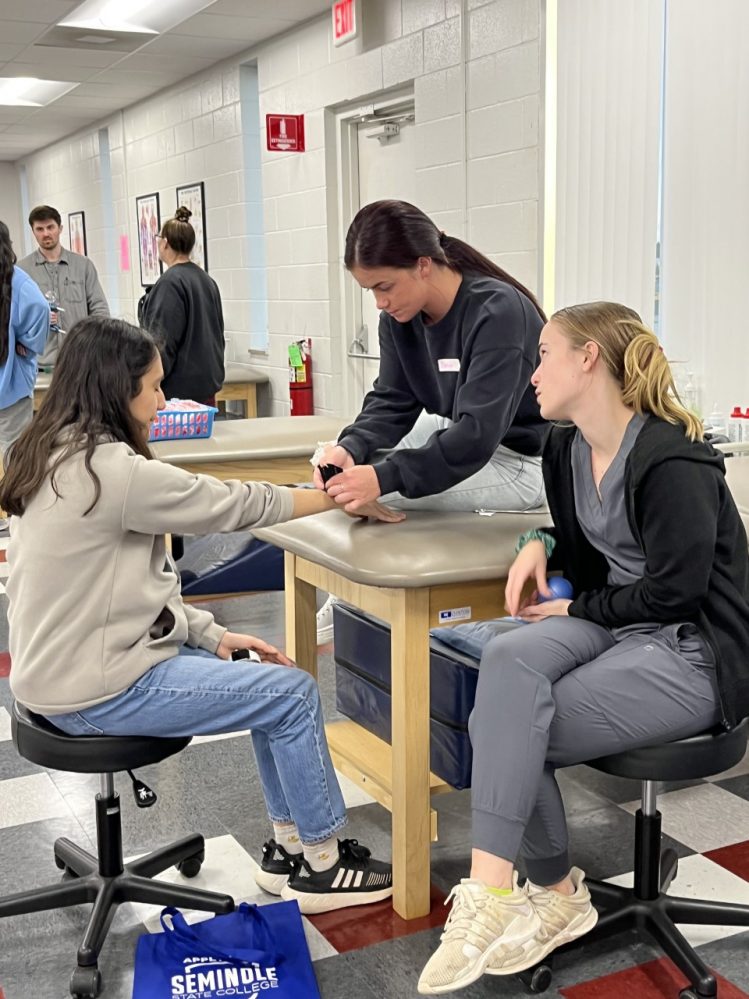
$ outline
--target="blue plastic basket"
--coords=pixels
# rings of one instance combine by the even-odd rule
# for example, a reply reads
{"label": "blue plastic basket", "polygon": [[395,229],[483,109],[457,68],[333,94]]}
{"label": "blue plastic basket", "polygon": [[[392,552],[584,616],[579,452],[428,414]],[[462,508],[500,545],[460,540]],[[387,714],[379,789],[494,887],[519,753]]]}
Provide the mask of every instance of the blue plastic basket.
{"label": "blue plastic basket", "polygon": [[150,442],[183,439],[206,438],[210,436],[213,428],[214,414],[218,412],[218,408],[186,400],[173,399],[168,401],[164,410],[160,411],[151,426],[149,438]]}

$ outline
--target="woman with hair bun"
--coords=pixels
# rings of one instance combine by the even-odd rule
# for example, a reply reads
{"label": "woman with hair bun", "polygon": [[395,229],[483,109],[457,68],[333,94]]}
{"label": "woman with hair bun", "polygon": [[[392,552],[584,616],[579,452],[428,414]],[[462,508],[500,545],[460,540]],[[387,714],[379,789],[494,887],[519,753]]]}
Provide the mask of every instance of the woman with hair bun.
{"label": "woman with hair bun", "polygon": [[204,404],[215,405],[215,393],[221,388],[224,378],[224,324],[221,299],[217,283],[189,258],[195,244],[195,231],[189,220],[192,214],[186,206],[179,206],[174,217],[163,224],[158,239],[159,258],[168,268],[148,294],[143,305],[143,326],[158,337],[164,369],[163,391],[166,398],[190,399]]}
{"label": "woman with hair bun", "polygon": [[[749,563],[746,532],[725,480],[724,457],[703,441],[701,423],[678,400],[669,365],[656,338],[633,310],[617,304],[598,302],[562,309],[543,327],[533,384],[544,418],[568,423],[552,428],[543,452],[543,473],[553,526],[522,534],[506,588],[507,610],[530,624],[492,639],[484,649],[470,728],[474,755],[472,775],[473,854],[470,876],[452,890],[452,908],[439,946],[422,973],[417,990],[424,995],[444,994],[469,984],[484,974],[509,975],[537,964],[556,947],[591,930],[598,918],[580,868],[570,866],[566,820],[554,770],[603,756],[694,735],[721,723],[729,728],[749,714]],[[547,568],[561,569],[574,587],[575,599],[548,599]],[[520,890],[514,868],[518,855],[523,857],[529,880]],[[535,581],[537,591],[523,599],[524,585]]]}

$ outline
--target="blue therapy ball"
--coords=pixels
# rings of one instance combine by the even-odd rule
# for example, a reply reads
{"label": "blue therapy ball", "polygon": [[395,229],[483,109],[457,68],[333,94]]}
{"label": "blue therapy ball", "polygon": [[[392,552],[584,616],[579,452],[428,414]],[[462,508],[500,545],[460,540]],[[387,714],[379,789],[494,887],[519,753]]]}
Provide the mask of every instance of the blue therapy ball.
{"label": "blue therapy ball", "polygon": [[544,597],[543,595],[539,595],[539,604],[548,600],[563,599],[573,599],[573,588],[569,581],[563,577],[553,576],[548,578],[547,583],[552,595],[548,597]]}

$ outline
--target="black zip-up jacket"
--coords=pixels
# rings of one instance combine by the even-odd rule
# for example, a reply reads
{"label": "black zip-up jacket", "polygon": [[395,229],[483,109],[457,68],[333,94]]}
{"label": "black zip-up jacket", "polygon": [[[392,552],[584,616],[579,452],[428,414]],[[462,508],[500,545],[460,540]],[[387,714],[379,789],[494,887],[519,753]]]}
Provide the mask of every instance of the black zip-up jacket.
{"label": "black zip-up jacket", "polygon": [[749,714],[749,556],[745,529],[726,482],[723,456],[706,443],[689,441],[681,426],[673,425],[651,415],[647,418],[626,461],[624,477],[628,522],[647,559],[643,577],[630,584],[608,585],[608,561],[586,540],[575,513],[571,450],[576,427],[553,427],[543,453],[543,471],[549,508],[555,526],[547,531],[558,540],[548,567],[562,569],[578,595],[569,606],[569,614],[611,628],[644,622],[671,623],[693,621],[715,654],[724,722],[730,727]]}

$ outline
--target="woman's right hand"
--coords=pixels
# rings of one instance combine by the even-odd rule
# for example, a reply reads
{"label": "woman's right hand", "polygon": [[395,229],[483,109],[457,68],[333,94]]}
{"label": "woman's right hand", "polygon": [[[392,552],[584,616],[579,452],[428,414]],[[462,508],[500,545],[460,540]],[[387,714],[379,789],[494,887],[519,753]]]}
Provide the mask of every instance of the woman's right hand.
{"label": "woman's right hand", "polygon": [[[515,618],[525,604],[537,602],[537,593],[549,598],[552,594],[547,583],[546,573],[547,561],[545,546],[541,540],[531,540],[525,544],[518,554],[509,571],[505,591],[505,606],[509,614]],[[522,593],[526,583],[530,579],[534,579],[537,587],[536,593],[523,600]]]}
{"label": "woman's right hand", "polygon": [[325,486],[319,470],[319,466],[327,464],[333,464],[343,469],[352,468],[355,464],[354,459],[346,449],[334,443],[330,443],[322,452],[319,459],[318,466],[315,467],[313,475],[313,482],[316,488],[324,490]]}

